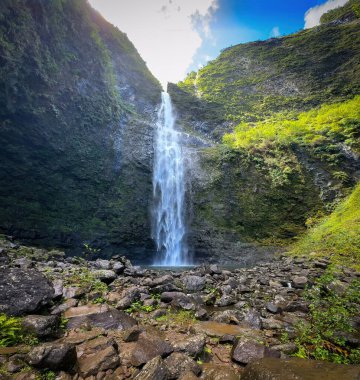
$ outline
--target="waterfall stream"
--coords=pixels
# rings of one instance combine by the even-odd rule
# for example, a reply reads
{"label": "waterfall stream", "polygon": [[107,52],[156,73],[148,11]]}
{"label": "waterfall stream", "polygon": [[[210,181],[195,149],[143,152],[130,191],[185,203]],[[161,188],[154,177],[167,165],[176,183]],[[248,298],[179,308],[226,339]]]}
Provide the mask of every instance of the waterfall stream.
{"label": "waterfall stream", "polygon": [[180,266],[189,265],[188,252],[185,236],[186,232],[184,209],[185,188],[184,169],[184,159],[179,139],[179,133],[174,129],[175,119],[172,108],[171,99],[168,93],[163,92],[161,106],[158,112],[154,154],[153,193],[154,197],[153,220],[153,238],[156,244],[158,254],[154,265],[167,266]]}

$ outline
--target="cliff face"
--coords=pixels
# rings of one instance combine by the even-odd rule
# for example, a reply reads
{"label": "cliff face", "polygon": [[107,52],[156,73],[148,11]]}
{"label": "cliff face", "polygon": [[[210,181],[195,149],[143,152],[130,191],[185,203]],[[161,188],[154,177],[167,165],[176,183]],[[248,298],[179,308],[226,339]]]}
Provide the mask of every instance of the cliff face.
{"label": "cliff face", "polygon": [[104,247],[112,245],[135,249],[149,245],[150,228],[148,214],[152,190],[151,185],[153,122],[154,111],[160,99],[161,88],[128,38],[91,9],[85,0],[3,0],[0,5],[0,110],[1,116],[0,153],[0,228],[5,232],[47,244],[81,247],[85,242]]}
{"label": "cliff face", "polygon": [[[168,88],[179,117],[178,122],[186,132],[206,142],[205,146],[188,142],[189,158],[191,195],[188,199],[192,217],[189,237],[193,248],[200,257],[210,260],[250,262],[264,257],[264,253],[289,245],[305,232],[306,228],[323,216],[328,214],[339,201],[348,194],[359,179],[360,167],[359,155],[360,115],[349,110],[360,106],[359,99],[351,101],[360,91],[360,22],[354,12],[351,17],[335,21],[331,18],[330,23],[281,38],[239,45],[224,50],[219,57],[178,84],[170,84]],[[331,115],[336,115],[343,104],[344,116],[337,121]],[[322,104],[330,104],[329,109],[317,111]]]}

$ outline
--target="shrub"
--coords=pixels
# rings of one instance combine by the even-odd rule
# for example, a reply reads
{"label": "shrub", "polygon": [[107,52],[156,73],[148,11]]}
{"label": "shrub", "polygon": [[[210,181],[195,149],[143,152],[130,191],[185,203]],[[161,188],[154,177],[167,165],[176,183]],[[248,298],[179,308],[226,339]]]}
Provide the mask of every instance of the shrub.
{"label": "shrub", "polygon": [[17,344],[22,340],[21,330],[22,330],[21,322],[21,318],[12,317],[8,317],[4,314],[0,314],[0,347],[5,347]]}
{"label": "shrub", "polygon": [[337,282],[335,277],[330,270],[316,281],[315,285],[310,289],[305,290],[304,297],[310,302],[309,307],[309,320],[298,324],[296,329],[297,335],[295,342],[297,346],[298,350],[295,356],[303,358],[309,358],[347,364],[360,363],[360,350],[350,347],[347,343],[345,335],[354,332],[352,324],[352,319],[356,316],[359,305],[360,293],[360,280],[353,280],[346,289],[336,292],[334,285]]}

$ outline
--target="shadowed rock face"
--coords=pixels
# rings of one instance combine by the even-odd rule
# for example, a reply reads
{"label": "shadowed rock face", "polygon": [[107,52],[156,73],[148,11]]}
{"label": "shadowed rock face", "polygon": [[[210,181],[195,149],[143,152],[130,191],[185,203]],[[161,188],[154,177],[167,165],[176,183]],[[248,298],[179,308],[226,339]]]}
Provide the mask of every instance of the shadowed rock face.
{"label": "shadowed rock face", "polygon": [[161,86],[151,74],[135,48],[125,35],[92,10],[85,0],[53,2],[42,0],[31,2],[23,0],[15,2],[6,0],[1,3],[0,48],[2,52],[0,75],[0,113],[1,125],[0,144],[2,148],[0,154],[0,229],[19,237],[47,245],[59,245],[80,251],[84,242],[111,252],[114,247],[133,250],[138,257],[145,256],[146,246],[151,248],[149,212],[152,195],[153,114],[160,99]]}
{"label": "shadowed rock face", "polygon": [[298,359],[283,359],[265,358],[253,362],[247,365],[244,372],[241,377],[242,380],[272,380],[317,379],[337,380],[342,379],[355,380],[359,378],[360,372],[360,366],[349,366],[319,361]]}
{"label": "shadowed rock face", "polygon": [[4,268],[0,268],[0,313],[4,313],[8,315],[13,315],[18,316],[27,313],[31,313],[50,303],[54,295],[54,290],[52,286],[42,273],[34,269]]}

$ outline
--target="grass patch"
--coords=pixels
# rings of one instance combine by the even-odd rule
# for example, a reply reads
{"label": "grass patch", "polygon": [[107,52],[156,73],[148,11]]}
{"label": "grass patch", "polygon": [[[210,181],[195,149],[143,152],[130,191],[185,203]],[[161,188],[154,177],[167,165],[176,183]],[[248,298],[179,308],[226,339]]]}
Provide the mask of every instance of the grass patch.
{"label": "grass patch", "polygon": [[358,184],[350,196],[336,207],[333,213],[329,216],[322,219],[319,223],[309,230],[307,234],[294,245],[291,253],[305,255],[312,253],[318,256],[330,256],[333,262],[341,264],[346,264],[359,269],[360,255],[360,184]]}

